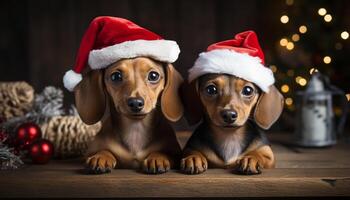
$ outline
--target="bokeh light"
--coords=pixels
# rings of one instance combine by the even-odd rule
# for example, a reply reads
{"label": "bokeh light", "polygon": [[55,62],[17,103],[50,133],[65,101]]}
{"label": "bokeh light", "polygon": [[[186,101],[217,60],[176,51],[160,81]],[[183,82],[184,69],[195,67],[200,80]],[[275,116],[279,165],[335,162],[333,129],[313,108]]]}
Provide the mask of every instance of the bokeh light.
{"label": "bokeh light", "polygon": [[327,22],[331,22],[332,20],[332,16],[329,14],[328,14],[324,16],[324,20]]}
{"label": "bokeh light", "polygon": [[294,48],[294,43],[292,42],[288,42],[287,46],[285,47],[289,50],[293,50]]}
{"label": "bokeh light", "polygon": [[290,89],[288,85],[285,84],[281,86],[281,91],[284,93],[288,93]]}
{"label": "bokeh light", "polygon": [[299,41],[300,39],[300,38],[299,34],[293,34],[292,36],[292,40],[295,42]]}
{"label": "bokeh light", "polygon": [[293,103],[293,99],[289,97],[285,99],[285,103],[287,106],[291,106]]}
{"label": "bokeh light", "polygon": [[330,56],[326,56],[323,58],[323,62],[326,64],[330,64],[332,60]]}
{"label": "bokeh light", "polygon": [[289,22],[289,17],[287,15],[283,15],[283,17],[282,15],[280,19],[281,23],[285,24]]}
{"label": "bokeh light", "polygon": [[288,44],[288,40],[286,38],[282,38],[280,41],[280,45],[282,46],[286,46]]}
{"label": "bokeh light", "polygon": [[349,38],[349,33],[347,31],[343,31],[341,34],[341,38],[345,40]]}
{"label": "bokeh light", "polygon": [[321,8],[318,10],[318,14],[321,16],[323,16],[327,14],[327,10],[325,8]]}
{"label": "bokeh light", "polygon": [[299,27],[299,32],[303,34],[307,32],[307,27],[304,25],[303,25]]}
{"label": "bokeh light", "polygon": [[273,73],[277,72],[277,66],[273,65],[270,65],[270,68]]}

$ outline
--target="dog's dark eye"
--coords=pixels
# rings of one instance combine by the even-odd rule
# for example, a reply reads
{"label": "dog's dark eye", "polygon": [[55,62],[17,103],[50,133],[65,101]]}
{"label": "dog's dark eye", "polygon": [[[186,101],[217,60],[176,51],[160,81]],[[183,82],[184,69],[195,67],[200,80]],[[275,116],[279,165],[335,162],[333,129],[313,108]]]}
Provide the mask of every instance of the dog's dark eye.
{"label": "dog's dark eye", "polygon": [[253,94],[254,90],[253,88],[249,86],[245,86],[242,91],[242,94],[245,96],[251,96]]}
{"label": "dog's dark eye", "polygon": [[148,75],[148,80],[151,82],[157,82],[158,81],[160,77],[159,73],[155,72],[156,71],[151,71]]}
{"label": "dog's dark eye", "polygon": [[210,85],[206,87],[206,90],[207,94],[212,95],[216,95],[218,93],[217,88],[215,85]]}
{"label": "dog's dark eye", "polygon": [[122,81],[123,77],[122,79],[122,73],[119,71],[112,73],[111,76],[111,80],[114,81]]}

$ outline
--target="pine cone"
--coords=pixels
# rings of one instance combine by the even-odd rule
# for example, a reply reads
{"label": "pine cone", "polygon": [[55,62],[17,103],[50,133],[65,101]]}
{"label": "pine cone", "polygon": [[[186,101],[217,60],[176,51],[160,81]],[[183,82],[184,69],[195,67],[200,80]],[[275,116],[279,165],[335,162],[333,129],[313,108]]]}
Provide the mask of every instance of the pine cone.
{"label": "pine cone", "polygon": [[93,125],[87,125],[81,120],[79,116],[54,116],[46,123],[41,126],[43,134],[43,138],[50,140],[54,144],[55,152],[55,157],[60,158],[66,158],[77,157],[83,155],[87,149],[88,144],[92,141],[97,133],[101,127],[100,123]]}
{"label": "pine cone", "polygon": [[0,116],[7,120],[14,117],[19,117],[24,115],[29,111],[32,106],[33,101],[34,97],[34,89],[28,83],[24,82],[0,82]]}

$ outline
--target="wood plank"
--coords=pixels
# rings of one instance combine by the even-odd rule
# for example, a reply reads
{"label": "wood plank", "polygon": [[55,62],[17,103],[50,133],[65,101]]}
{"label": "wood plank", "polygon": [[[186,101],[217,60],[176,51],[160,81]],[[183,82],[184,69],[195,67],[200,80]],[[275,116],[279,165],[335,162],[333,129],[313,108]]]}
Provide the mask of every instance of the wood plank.
{"label": "wood plank", "polygon": [[[273,146],[277,161],[277,168],[263,171],[262,175],[248,176],[234,174],[228,169],[211,169],[200,175],[186,175],[174,170],[162,175],[148,175],[132,170],[113,170],[111,174],[97,175],[87,175],[83,173],[83,159],[63,160],[55,160],[46,165],[26,165],[22,169],[14,171],[0,171],[0,197],[101,197],[234,197],[259,197],[272,196],[278,197],[309,196],[350,196],[350,163],[348,157],[349,145],[341,142],[333,148],[313,149],[297,148],[297,151],[285,147],[275,140],[279,135],[273,135]],[[190,134],[189,132],[178,132],[179,140],[186,140]]]}
{"label": "wood plank", "polygon": [[81,165],[76,161],[70,161],[56,162],[47,165],[39,166],[31,166],[18,171],[8,172],[0,172],[1,179],[0,184],[0,196],[5,197],[27,197],[29,193],[31,197],[125,197],[190,197],[199,196],[206,197],[229,196],[299,196],[350,195],[350,191],[348,189],[350,185],[350,169],[281,169],[265,170],[263,174],[255,176],[245,176],[232,174],[229,170],[215,169],[210,170],[203,174],[194,176],[186,175],[174,171],[161,175],[147,175],[131,170],[115,170],[110,174],[96,176],[80,174]]}

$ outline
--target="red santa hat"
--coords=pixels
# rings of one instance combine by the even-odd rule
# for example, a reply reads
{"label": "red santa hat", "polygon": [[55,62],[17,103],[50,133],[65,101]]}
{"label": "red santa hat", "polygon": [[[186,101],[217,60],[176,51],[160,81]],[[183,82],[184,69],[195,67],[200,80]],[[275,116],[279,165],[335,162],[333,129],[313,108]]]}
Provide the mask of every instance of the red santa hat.
{"label": "red santa hat", "polygon": [[274,77],[272,72],[268,67],[264,66],[264,55],[259,44],[256,33],[252,31],[247,31],[235,35],[234,39],[224,41],[213,44],[208,47],[206,52],[200,53],[193,67],[189,71],[189,80],[190,82],[199,77],[205,74],[211,73],[226,74],[230,74],[254,83],[265,92],[268,92],[269,86],[274,84]]}
{"label": "red santa hat", "polygon": [[82,72],[88,63],[92,70],[105,68],[111,64],[121,59],[132,58],[140,56],[146,56],[162,62],[172,63],[176,61],[180,52],[179,47],[175,41],[167,40],[162,39],[160,36],[125,19],[114,17],[102,16],[94,19],[83,36],[76,59],[74,69],[66,72],[63,78],[64,85],[68,90],[73,91],[75,87],[82,79]]}

